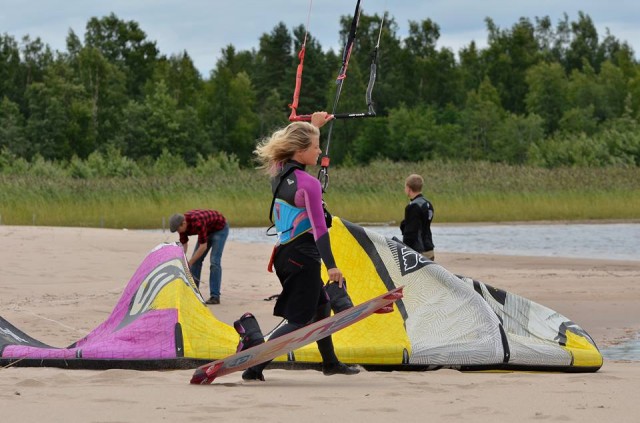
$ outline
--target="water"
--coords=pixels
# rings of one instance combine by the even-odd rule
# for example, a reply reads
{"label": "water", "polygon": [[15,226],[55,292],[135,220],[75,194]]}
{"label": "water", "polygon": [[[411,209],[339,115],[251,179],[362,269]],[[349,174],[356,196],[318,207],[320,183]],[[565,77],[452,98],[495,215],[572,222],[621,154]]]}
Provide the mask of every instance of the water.
{"label": "water", "polygon": [[[433,225],[432,230],[437,252],[498,254],[505,255],[561,257],[640,261],[640,223],[613,223],[611,224],[506,224],[482,225]],[[600,349],[605,359],[616,360],[640,361],[640,333],[636,338],[617,345]],[[257,243],[274,243],[275,239],[265,234],[265,228],[231,228],[230,239],[240,242]],[[364,226],[387,237],[397,237],[401,239],[401,234],[398,227],[386,226]]]}
{"label": "water", "polygon": [[627,341],[616,345],[607,347],[600,350],[604,358],[610,360],[639,361],[640,361],[640,334],[636,334],[636,338]]}
{"label": "water", "polygon": [[[432,230],[437,252],[498,254],[505,255],[562,257],[625,260],[640,260],[640,223],[614,223],[610,224],[527,224],[463,225],[433,225]],[[274,238],[265,235],[265,228],[231,228],[230,240],[253,243],[274,243]],[[364,226],[387,237],[397,237],[401,239],[401,234],[398,227],[386,226]]]}

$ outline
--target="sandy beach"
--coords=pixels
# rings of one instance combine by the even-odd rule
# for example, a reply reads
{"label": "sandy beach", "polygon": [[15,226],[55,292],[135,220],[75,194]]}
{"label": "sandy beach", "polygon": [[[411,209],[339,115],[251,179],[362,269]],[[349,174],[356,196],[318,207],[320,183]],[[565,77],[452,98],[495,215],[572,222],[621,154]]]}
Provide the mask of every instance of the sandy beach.
{"label": "sandy beach", "polygon": [[[442,370],[426,372],[362,372],[356,376],[325,376],[314,370],[266,370],[264,383],[243,382],[239,373],[217,379],[212,385],[196,386],[188,384],[193,370],[165,371],[106,370],[100,371],[9,367],[0,370],[0,414],[2,422],[99,422],[204,421],[325,422],[348,421],[387,422],[391,420],[406,422],[502,422],[511,421],[640,422],[640,402],[637,398],[640,381],[640,362],[606,361],[599,372],[581,374],[508,372],[477,373]],[[109,316],[129,279],[150,250],[159,243],[177,241],[175,233],[100,229],[0,226],[0,315],[31,336],[51,346],[64,347],[86,335]],[[437,261],[453,273],[468,276],[544,304],[574,321],[591,335],[600,348],[620,342],[640,331],[640,262],[627,261],[456,254],[437,252]],[[247,310],[257,315],[263,329],[271,329],[280,319],[271,316],[273,302],[263,300],[280,291],[276,276],[265,272],[271,245],[229,242],[223,256],[222,304],[208,307],[223,322],[230,324]],[[206,298],[209,288],[204,282],[200,289]]]}

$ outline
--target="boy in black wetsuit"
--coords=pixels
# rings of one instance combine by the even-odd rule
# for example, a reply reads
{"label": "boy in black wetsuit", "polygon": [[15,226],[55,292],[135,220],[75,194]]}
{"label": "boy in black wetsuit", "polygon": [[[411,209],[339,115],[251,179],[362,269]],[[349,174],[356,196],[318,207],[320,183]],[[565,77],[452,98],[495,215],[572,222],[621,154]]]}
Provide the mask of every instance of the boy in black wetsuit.
{"label": "boy in black wetsuit", "polygon": [[422,195],[424,180],[420,175],[413,174],[408,176],[405,182],[405,192],[410,200],[409,204],[405,208],[404,219],[401,223],[400,229],[403,235],[403,243],[420,253],[431,261],[435,261],[434,247],[431,230],[430,226],[434,216],[434,208],[431,202]]}

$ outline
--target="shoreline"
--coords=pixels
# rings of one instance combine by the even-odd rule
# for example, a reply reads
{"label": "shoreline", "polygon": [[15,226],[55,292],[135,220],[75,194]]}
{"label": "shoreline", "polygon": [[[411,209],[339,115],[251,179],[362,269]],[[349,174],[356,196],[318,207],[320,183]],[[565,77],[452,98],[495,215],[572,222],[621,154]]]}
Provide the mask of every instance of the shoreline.
{"label": "shoreline", "polygon": [[[432,222],[432,226],[481,226],[504,225],[550,225],[591,224],[640,224],[640,218],[638,219],[590,219],[568,220],[543,220],[521,221],[494,221],[464,222]],[[393,221],[387,222],[353,222],[362,226],[399,226],[399,222]]]}
{"label": "shoreline", "polygon": [[[563,219],[553,220],[507,221],[473,221],[455,222],[451,221],[441,222],[436,221],[432,222],[432,226],[489,226],[512,225],[569,225],[574,224],[578,225],[601,224],[640,224],[640,218],[625,219],[581,219],[569,220]],[[153,228],[129,228],[125,227],[119,228],[109,228],[101,226],[64,226],[42,225],[24,224],[26,225],[14,224],[5,224],[0,219],[0,227],[20,227],[43,228],[73,228],[96,229],[131,230],[148,231],[163,230],[163,227]],[[376,222],[352,222],[361,226],[384,227],[399,226],[400,222],[393,220],[392,221]],[[254,226],[233,226],[237,228],[267,228],[267,225],[256,225]]]}

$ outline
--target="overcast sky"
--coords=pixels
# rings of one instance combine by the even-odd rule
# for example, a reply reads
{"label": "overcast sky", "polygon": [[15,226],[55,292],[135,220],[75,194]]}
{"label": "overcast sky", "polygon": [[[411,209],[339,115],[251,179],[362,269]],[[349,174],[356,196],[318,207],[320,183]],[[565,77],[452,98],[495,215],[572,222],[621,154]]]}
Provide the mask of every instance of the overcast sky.
{"label": "overcast sky", "polygon": [[[279,22],[284,22],[290,30],[295,26],[306,23],[309,9],[309,0],[179,0],[0,0],[0,33],[6,33],[19,40],[25,35],[30,35],[32,39],[39,37],[57,51],[66,51],[65,40],[70,28],[83,40],[86,24],[91,17],[103,17],[113,12],[122,20],[138,22],[148,39],[156,42],[161,53],[168,56],[186,50],[203,76],[207,77],[215,65],[222,48],[232,43],[238,50],[257,49],[260,35],[271,31]],[[452,48],[454,53],[474,39],[480,47],[485,47],[487,35],[484,19],[489,16],[502,29],[509,29],[523,16],[534,22],[535,17],[549,16],[555,28],[566,12],[570,21],[576,21],[580,10],[591,17],[602,41],[607,27],[617,39],[629,42],[638,58],[640,50],[640,0],[537,0],[533,1],[517,0],[362,0],[363,12],[369,15],[381,14],[386,10],[395,18],[401,39],[406,35],[409,20],[420,21],[429,17],[440,26],[441,34],[438,46]],[[339,18],[343,15],[352,15],[356,0],[313,0],[309,30],[325,49],[332,48],[339,52],[343,48],[339,43]]]}

